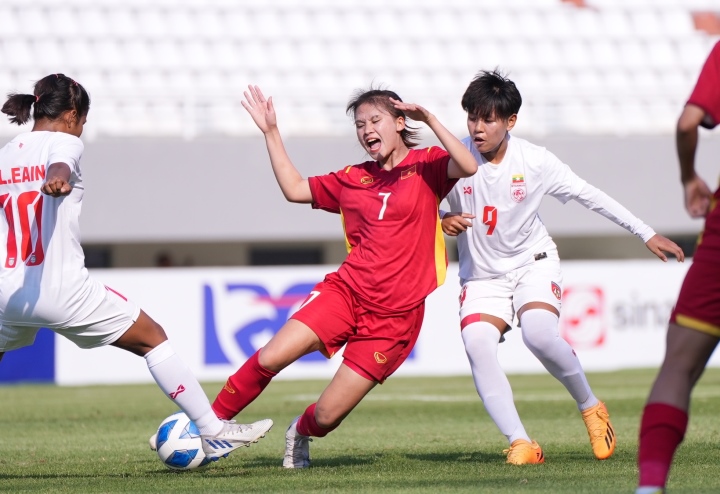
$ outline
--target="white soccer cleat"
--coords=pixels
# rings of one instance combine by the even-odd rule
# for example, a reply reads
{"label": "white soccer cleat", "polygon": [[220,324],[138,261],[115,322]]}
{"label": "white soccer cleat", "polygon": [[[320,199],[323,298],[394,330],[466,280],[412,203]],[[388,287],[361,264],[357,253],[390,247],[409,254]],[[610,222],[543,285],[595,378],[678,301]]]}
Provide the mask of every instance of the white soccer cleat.
{"label": "white soccer cleat", "polygon": [[298,433],[296,428],[300,415],[293,420],[286,432],[286,448],[283,463],[283,468],[306,468],[310,466],[310,461],[309,444],[312,440],[309,436],[305,436]]}
{"label": "white soccer cleat", "polygon": [[157,433],[154,433],[149,439],[149,445],[151,450],[153,451],[157,451]]}
{"label": "white soccer cleat", "polygon": [[227,457],[229,453],[241,447],[249,447],[252,443],[256,443],[260,438],[264,437],[271,428],[274,422],[270,419],[265,419],[249,424],[239,424],[234,421],[227,421],[223,420],[223,428],[217,435],[202,435],[202,447],[205,455],[213,461],[217,461],[220,457]]}

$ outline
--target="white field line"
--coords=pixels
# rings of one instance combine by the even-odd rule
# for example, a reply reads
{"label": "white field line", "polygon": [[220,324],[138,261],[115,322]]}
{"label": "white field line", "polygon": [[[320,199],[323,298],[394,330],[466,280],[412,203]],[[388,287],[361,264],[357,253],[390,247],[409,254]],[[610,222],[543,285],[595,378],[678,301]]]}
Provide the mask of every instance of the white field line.
{"label": "white field line", "polygon": [[[374,401],[387,402],[396,401],[419,402],[471,402],[480,401],[477,394],[466,393],[451,395],[395,394],[396,395],[371,394],[365,397],[363,401]],[[636,389],[612,390],[602,389],[598,396],[604,401],[641,398],[646,399],[649,389]],[[513,400],[517,402],[534,401],[564,401],[573,399],[566,392],[553,392],[540,394],[534,393],[524,393],[515,391]],[[720,397],[720,389],[696,389],[693,393],[693,398],[715,398]],[[317,400],[319,395],[301,394],[285,396],[285,399],[292,401],[308,401]]]}

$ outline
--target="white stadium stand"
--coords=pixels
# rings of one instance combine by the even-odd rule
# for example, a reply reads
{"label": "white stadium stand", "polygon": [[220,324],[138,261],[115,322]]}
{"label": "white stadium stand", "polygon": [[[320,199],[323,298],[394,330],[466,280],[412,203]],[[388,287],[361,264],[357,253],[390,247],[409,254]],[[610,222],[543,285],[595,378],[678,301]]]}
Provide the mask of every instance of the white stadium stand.
{"label": "white stadium stand", "polygon": [[[88,137],[154,135],[191,137],[208,134],[252,135],[256,132],[240,104],[246,83],[258,84],[277,101],[287,135],[332,135],[345,131],[348,122],[343,109],[354,89],[376,83],[396,90],[403,98],[420,102],[434,111],[459,133],[465,124],[459,102],[463,89],[478,70],[499,67],[516,81],[525,101],[518,129],[525,134],[653,134],[670,132],[704,59],[717,37],[695,29],[692,12],[718,10],[717,0],[586,0],[580,3],[557,0],[409,0],[392,1],[270,0],[255,3],[248,0],[65,0],[4,0],[0,6],[0,91],[29,92],[32,82],[48,73],[63,72],[84,83],[93,100]],[[0,131],[4,136],[17,130],[2,121]]]}

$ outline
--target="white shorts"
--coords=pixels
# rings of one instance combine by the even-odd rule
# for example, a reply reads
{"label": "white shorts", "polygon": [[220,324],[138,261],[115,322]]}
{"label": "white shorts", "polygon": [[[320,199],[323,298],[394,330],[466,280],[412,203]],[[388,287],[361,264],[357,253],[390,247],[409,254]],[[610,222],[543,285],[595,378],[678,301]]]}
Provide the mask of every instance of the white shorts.
{"label": "white shorts", "polygon": [[488,314],[502,319],[512,329],[517,310],[526,304],[532,302],[543,302],[556,308],[559,312],[561,308],[562,282],[562,274],[559,261],[556,254],[548,252],[548,256],[516,269],[504,275],[494,278],[482,280],[470,280],[463,285],[460,296],[460,311],[461,329],[471,323],[480,321],[479,314]]}
{"label": "white shorts", "polygon": [[[67,338],[81,348],[86,349],[104,346],[113,343],[123,335],[137,320],[140,314],[140,309],[136,304],[110,288],[106,287],[106,293],[103,301],[89,316],[70,327],[49,328],[53,331]],[[0,353],[21,348],[33,344],[40,327],[4,323],[0,322]]]}

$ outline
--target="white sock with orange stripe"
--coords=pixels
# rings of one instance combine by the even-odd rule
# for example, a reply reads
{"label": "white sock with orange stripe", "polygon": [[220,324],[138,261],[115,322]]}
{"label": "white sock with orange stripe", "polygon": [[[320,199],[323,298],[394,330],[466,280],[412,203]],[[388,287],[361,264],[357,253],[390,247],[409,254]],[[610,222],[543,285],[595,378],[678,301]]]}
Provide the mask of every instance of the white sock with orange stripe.
{"label": "white sock with orange stripe", "polygon": [[206,395],[197,380],[188,367],[174,351],[167,339],[144,356],[151,374],[158,385],[168,397],[176,403],[195,424],[202,435],[215,435],[223,429],[223,424],[213,411]]}
{"label": "white sock with orange stripe", "polygon": [[580,362],[572,348],[559,334],[559,317],[548,310],[540,309],[531,309],[524,312],[520,318],[523,340],[528,348],[541,362],[550,373],[563,384],[577,403],[579,410],[583,411],[596,405],[599,401],[594,395],[588,383]]}
{"label": "white sock with orange stripe", "polygon": [[476,388],[488,413],[499,429],[507,438],[510,444],[517,439],[530,440],[521,422],[513,400],[513,393],[509,382],[497,359],[497,353],[500,336],[499,329],[487,322],[477,322],[467,325],[462,331],[462,336],[470,363]]}

